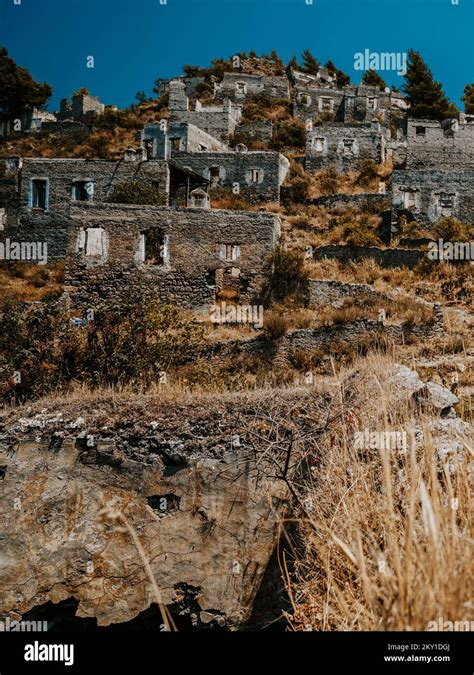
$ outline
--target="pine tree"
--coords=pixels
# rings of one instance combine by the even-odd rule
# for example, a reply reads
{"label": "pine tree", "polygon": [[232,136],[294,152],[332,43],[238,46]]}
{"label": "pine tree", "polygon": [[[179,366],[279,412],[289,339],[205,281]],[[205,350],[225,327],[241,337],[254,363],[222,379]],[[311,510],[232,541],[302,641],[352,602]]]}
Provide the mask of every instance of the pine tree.
{"label": "pine tree", "polygon": [[447,119],[456,115],[457,109],[447,98],[440,83],[434,80],[431,71],[418,52],[410,49],[407,70],[403,92],[405,93],[410,104],[410,116],[416,118],[422,118],[435,119],[440,121]]}
{"label": "pine tree", "polygon": [[10,116],[21,114],[28,107],[42,107],[50,97],[52,93],[52,89],[50,85],[45,83],[41,84],[36,82],[25,68],[19,67],[9,56],[6,48],[0,48],[0,113]]}
{"label": "pine tree", "polygon": [[464,90],[464,94],[461,100],[463,101],[465,108],[465,114],[474,114],[474,83],[466,85]]}
{"label": "pine tree", "polygon": [[319,68],[319,64],[317,60],[313,57],[309,50],[305,50],[302,54],[303,61],[301,69],[304,72],[313,75],[317,75]]}
{"label": "pine tree", "polygon": [[337,79],[337,87],[340,88],[350,84],[350,76],[346,75],[344,72],[337,68],[330,59],[325,65],[325,67],[328,71],[330,75],[335,75]]}
{"label": "pine tree", "polygon": [[379,87],[379,89],[384,90],[387,86],[386,82],[380,76],[377,71],[373,70],[367,70],[364,74],[362,80],[362,84],[368,86],[372,86]]}

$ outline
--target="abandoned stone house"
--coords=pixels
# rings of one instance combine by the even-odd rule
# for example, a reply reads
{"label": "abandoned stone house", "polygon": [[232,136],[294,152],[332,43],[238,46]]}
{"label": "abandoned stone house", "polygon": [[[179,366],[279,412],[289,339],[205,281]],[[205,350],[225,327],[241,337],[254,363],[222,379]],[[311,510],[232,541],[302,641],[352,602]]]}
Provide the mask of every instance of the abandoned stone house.
{"label": "abandoned stone house", "polygon": [[403,216],[428,227],[442,218],[452,216],[464,223],[474,224],[474,169],[460,169],[446,171],[435,169],[426,169],[397,170],[393,172],[392,183],[392,197],[393,217],[399,220]]}
{"label": "abandoned stone house", "polygon": [[62,99],[60,103],[60,110],[57,114],[58,120],[73,119],[71,120],[82,122],[88,121],[93,114],[102,114],[105,109],[105,105],[100,101],[98,97],[87,94],[74,94],[70,102],[66,99]]}
{"label": "abandoned stone house", "polygon": [[166,207],[132,206],[82,203],[71,206],[67,214],[68,242],[66,285],[76,304],[90,303],[94,297],[106,298],[109,294],[119,295],[131,288],[138,288],[157,295],[162,302],[171,302],[189,308],[207,310],[219,299],[230,299],[245,304],[255,302],[261,289],[264,261],[277,244],[280,233],[280,218],[272,214],[263,213],[192,209],[173,209]]}
{"label": "abandoned stone house", "polygon": [[207,151],[218,152],[228,150],[228,146],[214,137],[192,124],[185,122],[178,123],[174,122],[169,123],[165,120],[159,123],[146,125],[141,132],[141,145],[145,148],[148,159],[168,159],[177,152],[202,152]]}
{"label": "abandoned stone house", "polygon": [[328,69],[320,66],[318,72],[315,74],[311,74],[300,71],[290,66],[287,69],[287,75],[289,80],[294,86],[299,85],[303,87],[305,86],[316,87],[326,87],[335,89],[337,86],[337,76],[330,73]]}
{"label": "abandoned stone house", "polygon": [[173,154],[173,161],[185,170],[191,171],[204,177],[209,183],[211,198],[214,190],[224,188],[252,203],[269,201],[274,202],[280,202],[280,190],[289,170],[290,164],[288,159],[277,151],[249,151],[245,148],[238,147],[237,151],[192,153],[180,152]]}
{"label": "abandoned stone house", "polygon": [[250,202],[280,201],[280,189],[289,169],[289,161],[280,153],[273,151],[254,151],[248,152],[245,146],[239,144],[235,150],[229,149],[226,145],[191,124],[171,122],[167,125],[157,124],[145,126],[141,138],[147,152],[147,156],[156,159],[172,159],[174,165],[201,176],[209,182],[211,192],[217,188],[228,188],[235,194],[241,195]]}
{"label": "abandoned stone house", "polygon": [[384,163],[386,154],[386,135],[379,122],[375,119],[371,124],[363,125],[336,123],[329,123],[315,128],[307,133],[305,163],[305,168],[309,171],[318,171],[332,167],[341,173],[360,170],[365,162],[369,160],[378,163]]}
{"label": "abandoned stone house", "polygon": [[289,100],[290,94],[288,77],[284,76],[266,76],[235,72],[226,72],[221,82],[216,85],[215,94],[216,98],[221,99],[228,98],[235,102],[245,101],[246,98],[258,95],[262,95],[269,99],[278,100],[284,99]]}
{"label": "abandoned stone house", "polygon": [[346,86],[342,89],[330,88],[313,85],[296,85],[294,90],[293,115],[305,122],[309,120],[314,122],[318,120],[333,121],[349,124],[359,123],[364,124],[370,123],[375,116],[383,123],[388,123],[390,110],[392,109],[391,94],[383,91],[376,87],[358,86]]}
{"label": "abandoned stone house", "polygon": [[7,175],[13,180],[12,191],[16,193],[15,208],[9,212],[9,219],[12,223],[16,221],[19,215],[28,211],[50,211],[62,204],[80,202],[98,203],[110,201],[116,187],[125,183],[138,182],[143,185],[155,188],[158,199],[165,205],[169,204],[186,206],[190,203],[192,191],[198,188],[208,189],[208,180],[169,161],[163,160],[142,161],[143,156],[131,149],[122,161],[106,160],[32,158],[9,158],[3,161]]}
{"label": "abandoned stone house", "polygon": [[466,169],[474,169],[474,116],[461,114],[458,119],[452,119],[441,122],[435,120],[407,119],[406,144],[406,170],[427,168],[448,170],[455,169],[461,170]]}
{"label": "abandoned stone house", "polygon": [[237,125],[240,120],[242,109],[228,98],[223,99],[222,105],[203,106],[198,99],[193,102],[194,109],[190,109],[190,102],[185,90],[185,84],[180,80],[172,80],[169,84],[169,123],[190,123],[219,140],[226,142],[234,132]]}

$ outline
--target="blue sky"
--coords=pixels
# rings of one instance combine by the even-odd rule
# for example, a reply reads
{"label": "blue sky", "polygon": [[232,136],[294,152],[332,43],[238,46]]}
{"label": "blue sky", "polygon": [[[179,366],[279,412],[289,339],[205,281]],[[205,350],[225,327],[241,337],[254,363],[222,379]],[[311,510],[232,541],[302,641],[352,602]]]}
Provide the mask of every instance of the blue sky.
{"label": "blue sky", "polygon": [[[133,102],[136,91],[143,90],[151,94],[154,79],[180,74],[183,63],[207,66],[211,59],[253,49],[258,53],[268,52],[275,48],[285,62],[294,54],[299,55],[306,47],[322,62],[331,59],[357,83],[362,75],[354,70],[354,54],[368,49],[372,52],[405,52],[411,47],[420,51],[449,96],[458,104],[465,84],[474,81],[474,0],[432,0],[313,0],[313,4],[306,5],[307,0],[168,0],[162,5],[159,0],[0,0],[0,44],[6,47],[17,63],[26,67],[37,80],[49,82],[55,90],[49,108],[57,109],[59,100],[83,85],[107,104],[126,106]],[[396,73],[380,73],[390,84],[401,85],[403,81]],[[89,70],[85,64],[88,56],[94,56],[95,67]]]}

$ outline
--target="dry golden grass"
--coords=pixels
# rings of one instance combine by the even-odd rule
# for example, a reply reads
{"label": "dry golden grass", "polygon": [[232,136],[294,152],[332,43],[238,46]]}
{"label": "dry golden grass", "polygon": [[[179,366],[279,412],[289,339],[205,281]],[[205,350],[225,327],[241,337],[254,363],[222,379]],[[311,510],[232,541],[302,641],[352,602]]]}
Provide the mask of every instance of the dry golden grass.
{"label": "dry golden grass", "polygon": [[457,439],[463,448],[461,456],[452,455],[448,462],[440,459],[428,434],[417,448],[410,434],[407,453],[394,450],[359,452],[353,448],[353,431],[364,429],[401,431],[414,423],[425,429],[429,421],[412,404],[396,403],[384,375],[390,363],[386,358],[371,357],[353,382],[356,398],[348,399],[343,378],[335,378],[335,389],[339,390],[342,419],[333,429],[331,442],[320,448],[310,478],[296,487],[301,497],[299,525],[302,544],[296,555],[293,574],[288,573],[287,558],[282,560],[292,605],[289,621],[293,630],[379,630],[388,631],[427,630],[429,622],[441,617],[445,620],[472,620],[473,577],[472,572],[472,525],[470,508],[472,489],[469,467],[473,459],[472,437],[461,436]]}
{"label": "dry golden grass", "polygon": [[63,291],[64,273],[64,264],[60,263],[42,266],[36,264],[22,263],[15,264],[5,264],[0,267],[0,286],[2,290],[2,294],[0,304],[9,301],[29,302],[40,301],[48,294],[60,295]]}

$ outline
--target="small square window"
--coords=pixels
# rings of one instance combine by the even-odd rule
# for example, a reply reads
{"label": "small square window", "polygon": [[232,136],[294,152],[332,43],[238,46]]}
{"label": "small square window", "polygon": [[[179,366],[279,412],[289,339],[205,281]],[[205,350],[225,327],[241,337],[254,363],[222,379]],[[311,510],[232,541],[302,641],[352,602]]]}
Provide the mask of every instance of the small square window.
{"label": "small square window", "polygon": [[375,110],[377,107],[377,99],[375,98],[368,98],[368,109],[371,110]]}
{"label": "small square window", "polygon": [[422,126],[417,126],[416,129],[416,134],[417,136],[421,135],[425,136],[426,134],[426,127]]}
{"label": "small square window", "polygon": [[439,202],[439,206],[444,209],[452,209],[454,206],[454,202],[455,194],[441,193],[438,198]]}
{"label": "small square window", "polygon": [[324,150],[324,143],[325,139],[323,138],[313,138],[312,145],[313,149],[317,152],[323,152]]}
{"label": "small square window", "polygon": [[89,181],[74,181],[72,188],[72,199],[75,201],[87,201],[92,199],[93,189],[93,183]]}

